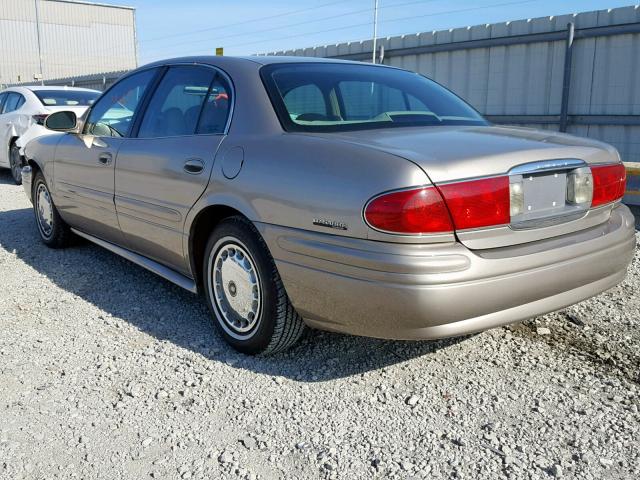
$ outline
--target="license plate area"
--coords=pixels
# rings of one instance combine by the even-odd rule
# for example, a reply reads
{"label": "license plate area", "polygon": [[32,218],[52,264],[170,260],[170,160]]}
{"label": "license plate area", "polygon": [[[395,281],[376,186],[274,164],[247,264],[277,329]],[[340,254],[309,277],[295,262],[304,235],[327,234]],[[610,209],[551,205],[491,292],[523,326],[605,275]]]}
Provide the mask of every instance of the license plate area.
{"label": "license plate area", "polygon": [[544,163],[540,169],[537,164],[528,164],[517,168],[510,172],[511,214],[511,228],[516,229],[540,228],[570,221],[584,216],[589,208],[590,203],[575,203],[570,199],[576,172],[585,170],[585,163],[579,160],[565,161],[559,164]]}

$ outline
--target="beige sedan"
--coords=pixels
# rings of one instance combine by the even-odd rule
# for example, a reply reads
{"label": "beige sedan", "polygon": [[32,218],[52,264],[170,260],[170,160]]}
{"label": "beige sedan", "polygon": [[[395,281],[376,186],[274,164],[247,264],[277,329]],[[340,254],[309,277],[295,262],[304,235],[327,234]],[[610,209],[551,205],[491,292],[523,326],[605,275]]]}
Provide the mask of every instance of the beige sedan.
{"label": "beige sedan", "polygon": [[460,98],[422,75],[390,67],[317,59],[274,57],[195,57],[153,63],[128,74],[102,95],[79,120],[72,111],[49,115],[45,126],[63,133],[31,141],[25,149],[29,165],[23,171],[25,190],[34,203],[35,218],[42,241],[54,248],[65,246],[73,233],[90,240],[194,292],[203,292],[221,334],[233,347],[250,354],[279,352],[295,343],[306,326],[353,334],[398,339],[428,339],[467,334],[557,310],[611,288],[623,279],[635,248],[634,217],[620,201],[625,187],[625,170],[614,147],[599,142],[551,132],[492,126]]}

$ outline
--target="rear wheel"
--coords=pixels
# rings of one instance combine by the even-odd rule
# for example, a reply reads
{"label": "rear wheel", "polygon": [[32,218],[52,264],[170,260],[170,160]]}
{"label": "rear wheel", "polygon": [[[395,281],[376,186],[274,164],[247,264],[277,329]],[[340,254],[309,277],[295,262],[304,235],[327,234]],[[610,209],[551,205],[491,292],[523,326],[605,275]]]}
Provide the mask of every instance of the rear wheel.
{"label": "rear wheel", "polygon": [[232,217],[221,222],[212,233],[208,242],[203,264],[203,275],[206,298],[216,324],[226,341],[239,351],[249,354],[272,354],[289,348],[299,339],[304,330],[304,323],[293,307],[286,293],[274,261],[259,233],[249,221],[241,217]]}
{"label": "rear wheel", "polygon": [[16,184],[19,185],[22,183],[22,178],[21,174],[22,166],[22,160],[18,146],[14,144],[11,145],[9,153],[10,167],[12,176]]}
{"label": "rear wheel", "polygon": [[63,248],[68,245],[71,237],[71,232],[69,227],[60,216],[51,197],[46,181],[42,173],[38,172],[35,176],[33,183],[33,189],[32,194],[34,210],[39,233],[42,241],[48,246],[52,248]]}

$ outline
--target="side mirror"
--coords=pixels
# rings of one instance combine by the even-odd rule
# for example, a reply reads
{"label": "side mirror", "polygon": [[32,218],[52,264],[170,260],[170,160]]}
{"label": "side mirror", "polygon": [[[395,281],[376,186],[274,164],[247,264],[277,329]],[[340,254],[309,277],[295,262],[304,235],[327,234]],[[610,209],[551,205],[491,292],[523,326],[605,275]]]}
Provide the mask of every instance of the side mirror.
{"label": "side mirror", "polygon": [[75,130],[77,126],[77,117],[75,113],[71,111],[61,111],[50,114],[45,120],[44,125],[47,129],[55,131],[64,132],[71,132]]}

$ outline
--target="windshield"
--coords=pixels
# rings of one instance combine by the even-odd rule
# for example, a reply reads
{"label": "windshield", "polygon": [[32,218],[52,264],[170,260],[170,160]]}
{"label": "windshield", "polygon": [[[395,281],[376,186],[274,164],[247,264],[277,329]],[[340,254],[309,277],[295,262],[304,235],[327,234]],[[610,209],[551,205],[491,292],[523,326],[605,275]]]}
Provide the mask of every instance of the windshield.
{"label": "windshield", "polygon": [[322,63],[301,63],[297,64],[275,64],[264,67],[261,73],[278,114],[285,129],[292,131],[341,131],[359,129],[411,126],[473,125],[487,125],[486,121],[470,106],[450,91],[419,74],[397,69],[354,64]]}
{"label": "windshield", "polygon": [[37,90],[32,91],[45,106],[90,106],[100,94],[100,92],[64,90]]}

